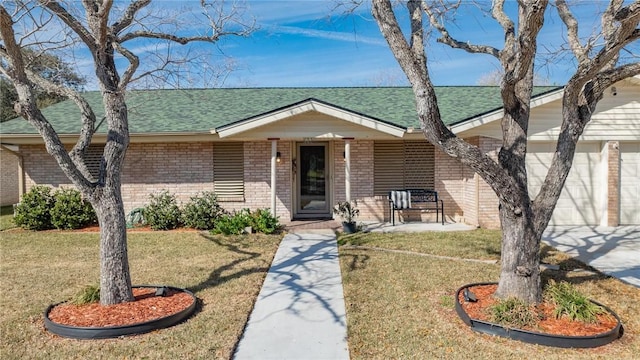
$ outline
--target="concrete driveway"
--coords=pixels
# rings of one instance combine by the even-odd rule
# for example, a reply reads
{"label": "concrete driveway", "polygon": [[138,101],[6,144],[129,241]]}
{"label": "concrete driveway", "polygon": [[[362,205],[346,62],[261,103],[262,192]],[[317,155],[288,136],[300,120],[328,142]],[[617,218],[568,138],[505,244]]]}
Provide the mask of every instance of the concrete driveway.
{"label": "concrete driveway", "polygon": [[606,274],[618,278],[622,281],[640,288],[640,226],[606,227],[599,227],[574,226],[570,227],[548,227],[541,240],[545,243],[571,255]]}

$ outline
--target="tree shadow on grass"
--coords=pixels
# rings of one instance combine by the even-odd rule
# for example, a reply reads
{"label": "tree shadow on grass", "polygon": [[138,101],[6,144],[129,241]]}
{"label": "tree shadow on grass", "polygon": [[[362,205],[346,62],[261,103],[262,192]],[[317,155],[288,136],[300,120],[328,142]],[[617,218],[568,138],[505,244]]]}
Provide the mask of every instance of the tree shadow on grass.
{"label": "tree shadow on grass", "polygon": [[[348,263],[348,271],[355,271],[360,269],[364,269],[367,265],[368,261],[370,260],[370,256],[366,254],[361,255],[359,254],[353,254],[354,250],[349,250],[349,252],[343,253],[340,254],[340,258],[344,261]],[[357,250],[360,252],[364,252],[366,250]]]}
{"label": "tree shadow on grass", "polygon": [[232,271],[242,264],[257,259],[264,254],[257,252],[253,252],[241,249],[238,245],[230,242],[225,242],[223,238],[204,234],[201,234],[202,237],[220,246],[225,248],[229,251],[237,254],[242,257],[234,260],[227,264],[220,266],[212,271],[209,275],[207,279],[196,285],[186,288],[194,294],[206,289],[212,288],[233,280],[249,275],[257,273],[266,273],[270,266],[270,261],[264,266],[256,266],[248,268],[238,269],[234,272],[223,275],[224,272]]}
{"label": "tree shadow on grass", "polygon": [[556,282],[563,281],[576,285],[587,282],[603,280],[611,277],[575,258],[571,257],[558,261],[554,261],[554,256],[564,253],[555,248],[545,244],[541,244],[540,257],[543,261],[559,266],[559,270],[545,270],[541,272],[542,284],[546,284],[551,279],[555,280]]}

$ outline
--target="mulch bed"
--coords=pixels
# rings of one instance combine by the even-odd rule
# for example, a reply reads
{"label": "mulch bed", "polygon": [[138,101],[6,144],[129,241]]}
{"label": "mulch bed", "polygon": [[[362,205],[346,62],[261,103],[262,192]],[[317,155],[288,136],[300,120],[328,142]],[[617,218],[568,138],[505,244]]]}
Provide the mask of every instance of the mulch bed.
{"label": "mulch bed", "polygon": [[[547,334],[567,336],[588,336],[602,334],[612,330],[617,326],[617,320],[609,314],[597,315],[598,321],[594,323],[587,323],[579,321],[574,321],[564,317],[557,318],[553,315],[554,305],[544,302],[537,306],[537,311],[542,315],[542,319],[538,321],[535,327],[526,327],[520,330],[525,330],[535,332],[539,332]],[[498,301],[493,295],[497,289],[497,284],[479,285],[468,288],[472,293],[476,295],[478,302],[465,302],[462,291],[458,300],[469,317],[476,320],[491,322],[488,309]]]}
{"label": "mulch bed", "polygon": [[178,290],[168,289],[167,296],[155,296],[155,288],[133,288],[134,301],[120,304],[103,306],[98,303],[79,305],[64,303],[54,306],[49,313],[49,319],[53,322],[63,325],[79,327],[100,327],[123,326],[138,324],[170,316],[186,309],[193,304],[194,299],[187,293]]}

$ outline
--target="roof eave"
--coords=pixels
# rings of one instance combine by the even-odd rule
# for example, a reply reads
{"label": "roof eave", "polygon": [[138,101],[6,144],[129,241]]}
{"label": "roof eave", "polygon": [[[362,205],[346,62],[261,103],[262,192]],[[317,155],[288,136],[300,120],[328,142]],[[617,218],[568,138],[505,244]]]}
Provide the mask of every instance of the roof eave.
{"label": "roof eave", "polygon": [[311,111],[315,111],[330,116],[396,137],[402,137],[407,130],[402,127],[354,112],[326,103],[313,99],[309,99],[304,101],[263,114],[259,115],[240,121],[222,126],[211,130],[211,134],[217,134],[222,138],[233,136],[260,127],[274,123],[284,119]]}
{"label": "roof eave", "polygon": [[[450,126],[451,131],[456,134],[461,133],[491,122],[501,120],[503,116],[503,108],[502,108],[467,119]],[[537,96],[531,100],[530,107],[533,108],[561,99],[564,93],[564,88],[560,88]]]}

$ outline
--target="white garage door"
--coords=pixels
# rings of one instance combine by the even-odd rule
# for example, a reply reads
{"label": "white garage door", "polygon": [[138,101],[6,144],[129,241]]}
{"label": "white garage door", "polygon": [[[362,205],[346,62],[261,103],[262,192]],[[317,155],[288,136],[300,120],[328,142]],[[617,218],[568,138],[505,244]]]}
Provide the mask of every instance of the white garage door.
{"label": "white garage door", "polygon": [[[579,143],[577,148],[572,167],[553,214],[550,225],[599,225],[601,214],[599,187],[601,181],[600,170],[600,143]],[[545,177],[555,151],[555,143],[529,143],[527,159],[527,169],[529,177],[529,187],[531,196],[534,197],[538,192]]]}
{"label": "white garage door", "polygon": [[640,143],[620,143],[620,210],[620,224],[625,225],[640,225]]}

